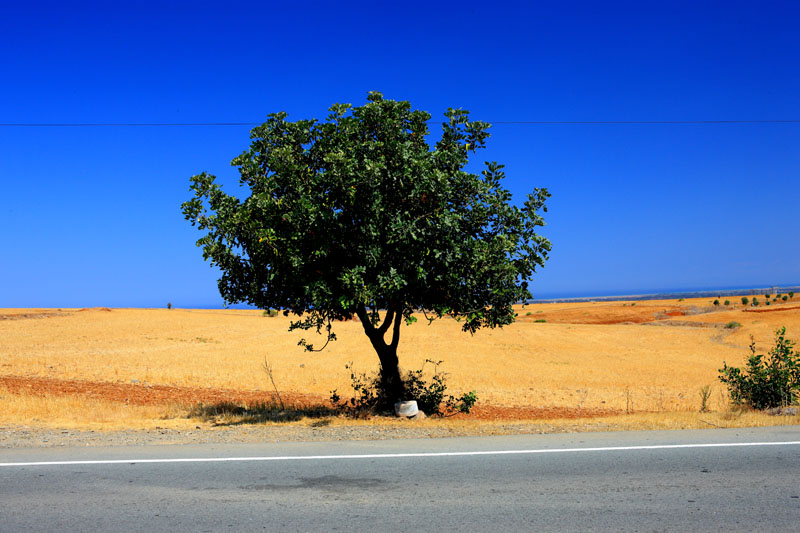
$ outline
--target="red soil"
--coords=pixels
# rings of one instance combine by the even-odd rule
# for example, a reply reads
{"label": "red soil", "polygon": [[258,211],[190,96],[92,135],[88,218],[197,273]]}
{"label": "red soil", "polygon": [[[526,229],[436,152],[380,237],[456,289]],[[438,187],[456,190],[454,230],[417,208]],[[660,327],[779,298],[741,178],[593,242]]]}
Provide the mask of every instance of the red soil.
{"label": "red soil", "polygon": [[[241,405],[275,401],[275,394],[267,391],[247,391],[227,389],[199,388],[130,383],[118,383],[17,376],[0,376],[0,385],[11,392],[39,396],[58,396],[71,395],[135,405],[161,405],[176,404],[188,406],[200,403],[211,405],[230,402]],[[467,414],[457,414],[456,418],[487,420],[526,420],[563,418],[568,419],[596,417],[619,413],[613,410],[574,409],[573,408],[520,406],[514,407],[495,406],[478,404]],[[285,392],[280,392],[281,398],[285,404],[297,407],[330,406],[329,400],[320,395]]]}

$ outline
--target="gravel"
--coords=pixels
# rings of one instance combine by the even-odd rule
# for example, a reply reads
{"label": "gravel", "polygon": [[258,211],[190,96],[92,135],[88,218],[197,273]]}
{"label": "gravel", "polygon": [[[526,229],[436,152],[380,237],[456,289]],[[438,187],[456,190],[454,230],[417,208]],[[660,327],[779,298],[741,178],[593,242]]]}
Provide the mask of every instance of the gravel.
{"label": "gravel", "polygon": [[354,425],[334,425],[321,427],[277,425],[262,425],[227,427],[199,427],[194,430],[181,430],[161,428],[150,430],[127,430],[111,431],[46,429],[26,426],[0,427],[0,449],[101,446],[137,446],[179,444],[329,441],[360,440],[379,440],[417,438],[438,438],[460,436],[570,432],[569,428],[555,428],[545,424],[522,423],[495,424],[483,426],[455,427],[427,426],[423,423],[409,422],[406,426]]}

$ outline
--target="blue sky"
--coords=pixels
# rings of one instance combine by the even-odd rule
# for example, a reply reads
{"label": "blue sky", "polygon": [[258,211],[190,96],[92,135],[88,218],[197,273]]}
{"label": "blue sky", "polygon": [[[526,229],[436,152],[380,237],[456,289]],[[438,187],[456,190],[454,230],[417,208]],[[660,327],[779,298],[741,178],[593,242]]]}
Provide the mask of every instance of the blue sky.
{"label": "blue sky", "polygon": [[[440,117],[449,106],[470,109],[474,118],[489,121],[800,120],[800,4],[793,2],[640,2],[454,3],[204,3],[50,4],[4,3],[0,10],[0,123],[142,123],[261,122],[268,113],[286,110],[292,119],[323,117],[333,102],[364,103],[367,91],[376,90]],[[535,278],[531,289],[537,297],[633,293],[663,290],[800,284],[800,149],[800,123],[760,124],[617,124],[497,125],[478,162],[494,159],[506,165],[506,185],[520,201],[533,187],[548,187],[552,194],[545,232],[554,244],[550,262]],[[189,198],[189,177],[206,170],[233,187],[238,173],[228,163],[249,145],[249,126],[207,127],[0,127],[1,232],[0,307],[164,306],[168,301],[179,307],[220,304],[214,272],[193,243],[201,235],[182,218],[180,203]]]}

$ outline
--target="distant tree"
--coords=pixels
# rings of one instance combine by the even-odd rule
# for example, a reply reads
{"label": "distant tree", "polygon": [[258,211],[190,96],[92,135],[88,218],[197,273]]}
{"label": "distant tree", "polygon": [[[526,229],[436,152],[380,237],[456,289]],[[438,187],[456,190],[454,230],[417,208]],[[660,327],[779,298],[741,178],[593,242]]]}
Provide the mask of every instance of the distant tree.
{"label": "distant tree", "polygon": [[170,310],[171,310],[172,306],[171,302],[168,302],[167,305],[167,309]]}
{"label": "distant tree", "polygon": [[749,301],[748,297],[744,296],[740,298],[743,305],[748,305]]}
{"label": "distant tree", "polygon": [[712,302],[715,307],[720,305],[720,303],[719,299],[716,299]]}
{"label": "distant tree", "polygon": [[730,300],[726,299],[724,302],[725,307],[726,306],[729,306],[731,304]]}
{"label": "distant tree", "polygon": [[790,291],[787,293],[790,299],[792,299],[794,295],[794,292],[792,291]]}
{"label": "distant tree", "polygon": [[[503,165],[489,162],[479,176],[464,170],[470,154],[486,145],[488,123],[468,121],[468,111],[449,109],[445,115],[441,138],[432,149],[427,142],[429,113],[412,109],[408,102],[387,100],[373,91],[363,107],[335,104],[326,120],[286,121],[287,113],[272,114],[264,124],[251,130],[251,148],[233,160],[250,195],[242,200],[224,193],[213,176],[203,173],[191,178],[194,197],[182,205],[186,219],[207,233],[197,241],[206,259],[223,271],[217,285],[226,303],[245,302],[263,309],[281,309],[298,317],[289,329],[313,329],[324,336],[326,344],[335,339],[334,321],[358,317],[380,361],[380,384],[387,404],[403,397],[404,385],[399,372],[397,351],[402,324],[415,322],[414,311],[422,312],[430,320],[450,316],[463,321],[463,330],[473,333],[482,327],[504,326],[516,320],[512,303],[529,299],[528,283],[537,267],[543,266],[552,244],[535,230],[543,224],[547,189],[534,189],[520,208],[511,203],[511,193],[502,187]],[[299,344],[312,351],[319,351],[303,338]]]}

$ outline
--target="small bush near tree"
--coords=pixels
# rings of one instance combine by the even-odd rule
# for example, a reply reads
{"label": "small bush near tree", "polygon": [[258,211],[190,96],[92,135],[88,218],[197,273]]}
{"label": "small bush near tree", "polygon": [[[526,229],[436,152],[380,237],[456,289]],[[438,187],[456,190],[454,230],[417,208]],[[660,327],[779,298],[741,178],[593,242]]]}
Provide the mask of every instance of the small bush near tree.
{"label": "small bush near tree", "polygon": [[744,296],[741,299],[742,304],[744,305],[748,305],[749,301],[748,297]]}
{"label": "small bush near tree", "polygon": [[[405,399],[417,401],[418,408],[427,415],[447,416],[463,412],[468,414],[477,401],[477,391],[470,391],[459,396],[447,395],[447,374],[438,370],[443,361],[426,360],[420,369],[407,372],[404,377]],[[352,361],[345,366],[350,372],[351,385],[353,396],[344,402],[336,390],[332,391],[330,399],[334,408],[351,416],[358,418],[380,413],[389,400],[381,386],[380,372],[370,376],[365,373],[358,373],[354,370]],[[433,365],[433,373],[429,381],[424,376],[427,364]]]}
{"label": "small bush near tree", "polygon": [[737,405],[745,405],[760,410],[796,404],[800,390],[800,354],[794,351],[794,342],[785,338],[785,327],[781,327],[775,334],[775,345],[767,355],[756,354],[755,342],[751,336],[750,350],[751,354],[744,370],[737,367],[729,367],[725,362],[718,379],[728,387],[731,399]]}

